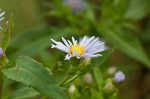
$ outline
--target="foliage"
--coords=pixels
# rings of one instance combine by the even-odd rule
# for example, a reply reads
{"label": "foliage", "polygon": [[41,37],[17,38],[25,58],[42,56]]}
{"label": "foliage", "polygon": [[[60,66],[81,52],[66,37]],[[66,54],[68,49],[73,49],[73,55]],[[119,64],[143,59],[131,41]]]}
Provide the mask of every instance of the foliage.
{"label": "foliage", "polygon": [[[3,29],[0,33],[0,46],[3,50],[3,54],[0,58],[0,99],[77,99],[125,99],[127,98],[136,99],[136,97],[144,99],[149,99],[150,97],[147,93],[150,91],[149,78],[150,60],[149,56],[150,28],[149,30],[150,22],[149,14],[150,10],[150,0],[75,0],[80,2],[75,5],[67,0],[34,0],[28,1],[24,0],[21,2],[17,0],[12,1],[6,0],[0,0],[0,9],[5,10],[6,11],[5,20],[0,23]],[[64,37],[70,40],[73,35],[78,40],[85,35],[99,37],[108,47],[106,51],[101,52],[102,56],[100,57],[88,59],[80,59],[72,58],[66,62],[64,59],[66,55],[62,52],[55,49],[51,49],[52,42],[49,40],[52,38],[59,41]],[[121,71],[125,73],[126,79],[123,83],[116,83],[113,78],[114,74],[118,71]],[[115,67],[114,72],[110,73],[111,67]],[[136,82],[132,80],[138,80]]]}

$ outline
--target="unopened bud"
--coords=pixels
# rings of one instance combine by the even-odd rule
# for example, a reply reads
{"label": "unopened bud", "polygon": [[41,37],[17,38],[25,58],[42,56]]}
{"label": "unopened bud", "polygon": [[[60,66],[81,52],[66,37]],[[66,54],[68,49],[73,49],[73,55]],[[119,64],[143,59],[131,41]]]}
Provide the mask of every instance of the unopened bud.
{"label": "unopened bud", "polygon": [[74,93],[74,92],[76,89],[75,85],[72,85],[70,86],[68,91],[70,92],[68,93],[72,93],[70,94]]}
{"label": "unopened bud", "polygon": [[118,83],[123,82],[125,79],[125,74],[123,72],[119,71],[120,72],[115,73],[114,77],[114,81]]}
{"label": "unopened bud", "polygon": [[110,67],[108,70],[108,74],[112,75],[113,74],[116,72],[116,67],[114,66]]}
{"label": "unopened bud", "polygon": [[4,56],[3,55],[3,50],[4,49],[0,48],[0,57]]}
{"label": "unopened bud", "polygon": [[91,74],[89,73],[87,73],[84,78],[84,81],[89,84],[93,82],[93,79]]}
{"label": "unopened bud", "polygon": [[104,87],[104,91],[108,93],[109,93],[113,92],[115,88],[112,82],[112,79],[108,79],[106,82],[106,85]]}

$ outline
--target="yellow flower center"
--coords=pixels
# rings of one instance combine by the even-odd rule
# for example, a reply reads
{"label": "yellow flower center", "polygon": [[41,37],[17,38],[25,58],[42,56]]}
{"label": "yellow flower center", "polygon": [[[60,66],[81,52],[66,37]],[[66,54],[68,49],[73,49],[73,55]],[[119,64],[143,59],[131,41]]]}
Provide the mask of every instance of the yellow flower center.
{"label": "yellow flower center", "polygon": [[85,52],[84,50],[84,46],[81,46],[80,48],[80,44],[76,45],[75,43],[75,45],[70,47],[69,53],[72,55],[73,55],[73,50],[75,49],[77,54],[77,52],[79,52],[81,57]]}

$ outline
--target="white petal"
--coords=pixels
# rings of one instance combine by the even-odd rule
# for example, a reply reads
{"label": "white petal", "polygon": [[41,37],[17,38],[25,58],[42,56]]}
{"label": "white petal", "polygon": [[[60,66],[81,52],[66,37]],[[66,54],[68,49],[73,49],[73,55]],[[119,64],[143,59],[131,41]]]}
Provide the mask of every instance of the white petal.
{"label": "white petal", "polygon": [[102,56],[101,54],[97,54],[95,55],[87,53],[83,55],[82,56],[82,57],[87,58],[92,58]]}
{"label": "white petal", "polygon": [[78,43],[77,39],[76,41],[75,41],[77,45]]}
{"label": "white petal", "polygon": [[1,14],[0,12],[0,17],[4,16],[5,15],[5,11],[4,10]]}
{"label": "white petal", "polygon": [[65,47],[63,48],[68,49],[63,43],[55,41],[56,40],[51,39],[52,43],[53,42],[58,46]]}
{"label": "white petal", "polygon": [[51,48],[55,48],[56,46],[52,44]]}
{"label": "white petal", "polygon": [[88,37],[86,36],[84,36],[83,39],[80,40],[80,46],[82,46]]}
{"label": "white petal", "polygon": [[0,21],[4,20],[5,18],[3,16],[1,19],[0,17]]}
{"label": "white petal", "polygon": [[73,45],[77,44],[74,37],[72,37],[72,39]]}
{"label": "white petal", "polygon": [[94,53],[103,51],[107,49],[104,43],[105,42],[101,43],[96,43],[92,46],[88,46],[88,48],[86,48],[86,51],[89,53]]}
{"label": "white petal", "polygon": [[68,53],[69,50],[68,47],[66,47],[63,43],[55,41],[56,40],[51,39],[52,41],[53,42],[57,45],[52,45],[52,47],[56,48],[64,52]]}
{"label": "white petal", "polygon": [[57,40],[56,42],[54,39],[50,39],[53,43],[57,44]]}
{"label": "white petal", "polygon": [[69,45],[72,46],[74,45],[72,44],[71,41],[68,40]]}
{"label": "white petal", "polygon": [[87,39],[87,40],[84,44],[85,47],[92,42],[92,39],[93,41],[95,37],[93,35],[91,38]]}
{"label": "white petal", "polygon": [[77,52],[76,55],[78,57],[80,57],[80,52]]}
{"label": "white petal", "polygon": [[73,56],[76,56],[76,51],[77,50],[73,49]]}
{"label": "white petal", "polygon": [[91,48],[92,48],[92,46],[96,44],[96,42],[100,39],[97,38],[95,39],[89,44],[85,47],[85,51],[86,51]]}
{"label": "white petal", "polygon": [[67,54],[65,58],[65,60],[69,60],[72,56],[68,54]]}
{"label": "white petal", "polygon": [[56,48],[64,52],[68,53],[68,50],[63,47],[59,46],[55,46],[54,48]]}
{"label": "white petal", "polygon": [[62,37],[62,40],[68,48],[70,47],[68,43],[64,37]]}
{"label": "white petal", "polygon": [[88,53],[93,54],[104,51],[103,49],[93,49],[87,52]]}

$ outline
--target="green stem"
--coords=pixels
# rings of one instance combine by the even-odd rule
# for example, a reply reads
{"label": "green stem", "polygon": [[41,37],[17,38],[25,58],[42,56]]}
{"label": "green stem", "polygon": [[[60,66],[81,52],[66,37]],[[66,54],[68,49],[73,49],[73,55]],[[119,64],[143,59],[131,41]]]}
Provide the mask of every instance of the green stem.
{"label": "green stem", "polygon": [[2,94],[3,82],[3,76],[1,70],[0,73],[0,99],[2,99]]}
{"label": "green stem", "polygon": [[68,85],[78,78],[81,74],[79,71],[78,73],[77,73],[70,78],[71,77],[66,78],[66,80],[60,84],[60,86],[64,86]]}

